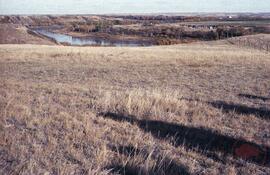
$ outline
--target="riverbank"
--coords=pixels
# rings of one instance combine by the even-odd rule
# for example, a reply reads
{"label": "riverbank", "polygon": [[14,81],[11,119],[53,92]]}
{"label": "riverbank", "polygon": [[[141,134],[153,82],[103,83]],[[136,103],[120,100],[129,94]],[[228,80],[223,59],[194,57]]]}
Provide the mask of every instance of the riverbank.
{"label": "riverbank", "polygon": [[28,29],[25,26],[16,24],[1,24],[0,27],[0,44],[29,44],[48,45],[55,45],[57,44],[53,41],[51,39],[40,36],[34,35],[33,33],[29,33]]}

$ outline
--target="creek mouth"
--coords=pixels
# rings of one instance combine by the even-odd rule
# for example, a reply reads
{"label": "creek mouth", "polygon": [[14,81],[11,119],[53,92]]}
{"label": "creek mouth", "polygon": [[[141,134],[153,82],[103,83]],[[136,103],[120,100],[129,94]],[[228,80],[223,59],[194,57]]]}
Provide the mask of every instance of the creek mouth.
{"label": "creek mouth", "polygon": [[154,42],[142,40],[138,39],[139,40],[131,39],[133,40],[123,39],[124,40],[118,39],[111,39],[88,36],[82,37],[75,37],[70,35],[57,33],[52,30],[45,28],[37,28],[33,29],[29,29],[34,33],[39,35],[44,36],[56,42],[64,45],[81,46],[105,46],[124,47],[129,47],[148,46],[153,46]]}

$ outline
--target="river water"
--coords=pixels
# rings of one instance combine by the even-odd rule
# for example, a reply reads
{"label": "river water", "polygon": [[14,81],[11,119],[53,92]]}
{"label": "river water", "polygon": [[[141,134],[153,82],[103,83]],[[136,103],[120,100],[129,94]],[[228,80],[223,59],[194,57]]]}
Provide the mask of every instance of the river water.
{"label": "river water", "polygon": [[107,46],[126,47],[132,47],[145,46],[149,46],[153,45],[151,43],[147,41],[133,40],[126,40],[112,41],[100,38],[86,37],[75,37],[68,35],[56,33],[50,31],[45,29],[35,29],[34,31],[44,36],[51,38],[60,43],[67,43],[71,45],[83,46],[84,45]]}

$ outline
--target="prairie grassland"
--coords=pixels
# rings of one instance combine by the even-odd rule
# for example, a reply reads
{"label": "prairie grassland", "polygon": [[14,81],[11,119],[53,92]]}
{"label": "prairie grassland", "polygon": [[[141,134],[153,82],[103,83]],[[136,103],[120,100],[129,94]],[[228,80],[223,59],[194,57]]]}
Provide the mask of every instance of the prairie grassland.
{"label": "prairie grassland", "polygon": [[[196,43],[188,45],[162,46],[140,48],[78,47],[23,45],[0,45],[0,174],[128,174],[158,174],[162,175],[187,174],[270,174],[269,164],[270,130],[270,54],[251,49],[240,48],[220,42]],[[241,152],[240,147],[244,145],[251,149],[251,153]]]}

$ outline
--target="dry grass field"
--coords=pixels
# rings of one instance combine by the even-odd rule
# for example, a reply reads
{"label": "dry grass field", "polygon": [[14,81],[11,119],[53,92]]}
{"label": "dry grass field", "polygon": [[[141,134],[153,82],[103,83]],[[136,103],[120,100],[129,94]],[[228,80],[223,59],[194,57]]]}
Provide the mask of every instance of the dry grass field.
{"label": "dry grass field", "polygon": [[77,47],[33,45],[0,45],[0,174],[79,174],[100,175],[115,174],[138,175],[215,174],[235,175],[240,174],[270,174],[270,53],[248,48],[240,47],[220,42],[198,43],[183,45],[128,48],[104,47]]}
{"label": "dry grass field", "polygon": [[270,35],[261,34],[257,34],[257,35],[244,36],[240,37],[234,37],[227,40],[229,42],[232,44],[239,46],[253,48],[259,50],[265,51],[266,52],[270,52]]}

